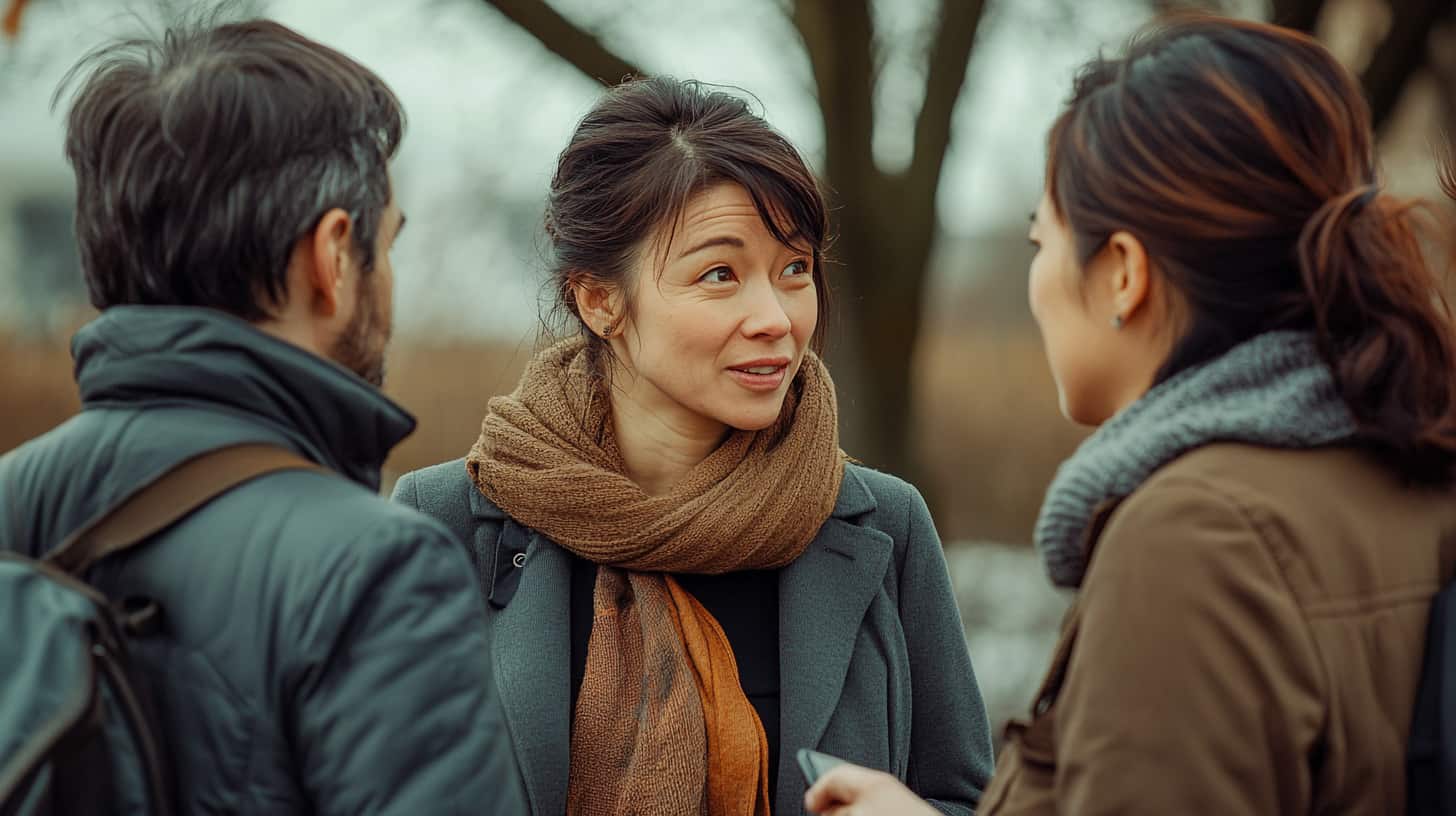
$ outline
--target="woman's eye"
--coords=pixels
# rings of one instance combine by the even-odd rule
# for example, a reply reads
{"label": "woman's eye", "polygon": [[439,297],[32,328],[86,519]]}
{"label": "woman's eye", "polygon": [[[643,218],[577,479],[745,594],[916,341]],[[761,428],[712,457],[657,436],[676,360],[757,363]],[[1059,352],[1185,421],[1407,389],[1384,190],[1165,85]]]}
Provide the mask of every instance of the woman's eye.
{"label": "woman's eye", "polygon": [[782,273],[782,277],[796,277],[805,275],[809,273],[809,266],[807,262],[802,260],[796,260],[787,266]]}
{"label": "woman's eye", "polygon": [[733,273],[728,267],[720,266],[709,270],[700,278],[700,282],[717,283],[725,283],[733,281]]}

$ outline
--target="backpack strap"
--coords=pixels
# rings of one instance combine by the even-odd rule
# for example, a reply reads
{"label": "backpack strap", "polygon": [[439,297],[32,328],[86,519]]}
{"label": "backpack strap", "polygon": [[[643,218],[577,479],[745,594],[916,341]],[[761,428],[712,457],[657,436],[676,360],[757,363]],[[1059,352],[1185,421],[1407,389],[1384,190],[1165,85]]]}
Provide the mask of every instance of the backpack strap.
{"label": "backpack strap", "polygon": [[312,470],[332,474],[330,470],[275,445],[251,443],[215,449],[185,460],[121,503],[71,535],[57,548],[43,558],[45,562],[75,576],[80,576],[92,565],[105,557],[134,547],[230,489],[260,476],[283,470]]}

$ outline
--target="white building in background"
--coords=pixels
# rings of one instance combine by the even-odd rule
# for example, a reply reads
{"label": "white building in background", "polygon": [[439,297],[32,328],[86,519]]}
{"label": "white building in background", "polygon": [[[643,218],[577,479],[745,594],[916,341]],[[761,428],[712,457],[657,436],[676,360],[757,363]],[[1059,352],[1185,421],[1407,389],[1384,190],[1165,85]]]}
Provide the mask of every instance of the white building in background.
{"label": "white building in background", "polygon": [[74,194],[73,177],[63,154],[63,113],[51,111],[50,99],[64,71],[92,42],[91,30],[79,25],[57,25],[54,20],[67,20],[56,6],[65,4],[40,3],[27,10],[21,37],[13,41],[0,39],[0,334],[37,334],[64,329],[79,308],[87,304],[71,224]]}
{"label": "white building in background", "polygon": [[[73,178],[62,157],[59,137],[51,143],[52,153],[38,149],[45,145],[31,139],[0,143],[0,332],[32,335],[61,330],[87,301],[72,229]],[[14,133],[6,115],[0,112],[0,133]]]}

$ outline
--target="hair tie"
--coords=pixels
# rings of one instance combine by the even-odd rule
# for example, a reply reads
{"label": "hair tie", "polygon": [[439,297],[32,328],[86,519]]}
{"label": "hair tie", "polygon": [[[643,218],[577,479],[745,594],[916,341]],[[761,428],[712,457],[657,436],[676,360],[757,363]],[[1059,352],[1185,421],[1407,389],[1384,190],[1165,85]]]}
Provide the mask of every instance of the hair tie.
{"label": "hair tie", "polygon": [[1353,201],[1349,209],[1352,215],[1361,211],[1380,195],[1380,191],[1378,187],[1371,185]]}

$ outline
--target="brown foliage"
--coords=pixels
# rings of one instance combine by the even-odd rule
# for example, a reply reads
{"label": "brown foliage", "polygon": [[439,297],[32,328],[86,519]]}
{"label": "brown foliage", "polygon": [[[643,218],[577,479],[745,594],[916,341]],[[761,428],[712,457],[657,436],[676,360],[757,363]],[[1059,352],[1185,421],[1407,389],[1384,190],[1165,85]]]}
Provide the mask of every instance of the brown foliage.
{"label": "brown foliage", "polygon": [[944,540],[977,539],[1020,543],[1029,542],[1036,514],[1055,469],[1088,433],[1060,415],[1055,386],[1034,328],[1019,330],[961,330],[926,333],[917,356],[917,420],[912,433],[926,468],[927,482],[920,487],[933,497],[937,525]]}
{"label": "brown foliage", "polygon": [[386,392],[419,418],[417,430],[393,452],[386,465],[385,472],[387,483],[411,470],[464,456],[477,437],[489,398],[512,391],[532,351],[528,341],[517,347],[502,343],[481,342],[444,345],[398,345],[390,356]]}
{"label": "brown foliage", "polygon": [[[947,541],[976,538],[1028,542],[1036,510],[1055,465],[1068,454],[1082,434],[1059,416],[1053,386],[1037,340],[1032,331],[985,330],[938,332],[927,336],[917,359],[919,414],[912,434],[926,463],[929,482],[919,486],[938,501],[940,534]],[[409,470],[463,456],[476,437],[489,397],[511,391],[529,354],[529,344],[479,343],[444,345],[400,344],[391,355],[388,393],[420,418],[419,429],[394,452],[386,466],[386,485]],[[63,341],[17,343],[0,338],[0,377],[4,423],[0,423],[0,452],[6,451],[62,422],[79,408],[68,354]]]}
{"label": "brown foliage", "polygon": [[67,345],[63,342],[23,340],[0,334],[0,453],[7,451],[24,441],[45,432],[75,413],[79,407],[79,400],[71,374],[71,361]]}

